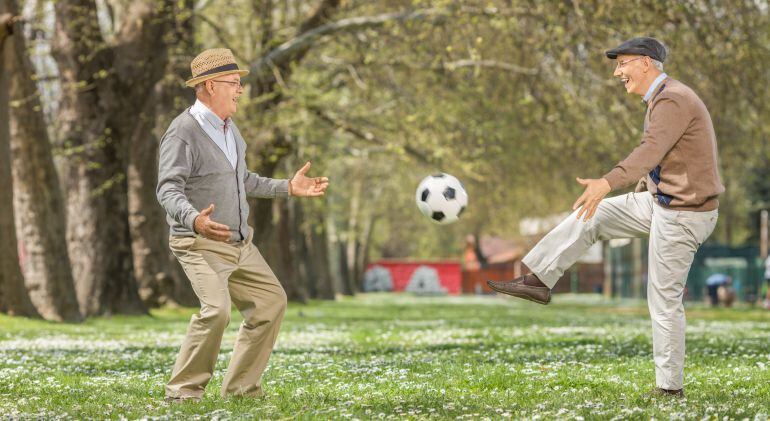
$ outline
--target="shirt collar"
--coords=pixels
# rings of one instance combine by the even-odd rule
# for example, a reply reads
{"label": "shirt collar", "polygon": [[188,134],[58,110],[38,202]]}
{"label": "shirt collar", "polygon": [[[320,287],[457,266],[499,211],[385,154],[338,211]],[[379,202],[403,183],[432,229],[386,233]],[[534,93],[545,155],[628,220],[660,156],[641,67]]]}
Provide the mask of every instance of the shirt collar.
{"label": "shirt collar", "polygon": [[190,112],[195,115],[200,115],[210,124],[217,130],[224,130],[226,124],[229,128],[231,124],[231,119],[229,118],[225,122],[205,104],[198,99],[197,98],[190,110]]}
{"label": "shirt collar", "polygon": [[655,91],[663,80],[667,77],[667,73],[661,73],[653,82],[648,89],[648,90],[643,98],[644,103],[645,102],[649,102]]}

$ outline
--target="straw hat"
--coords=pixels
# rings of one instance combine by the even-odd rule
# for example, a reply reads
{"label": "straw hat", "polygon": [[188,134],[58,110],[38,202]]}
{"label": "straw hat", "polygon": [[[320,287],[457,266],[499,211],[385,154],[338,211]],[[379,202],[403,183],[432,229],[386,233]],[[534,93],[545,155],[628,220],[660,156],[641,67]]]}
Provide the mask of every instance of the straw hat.
{"label": "straw hat", "polygon": [[231,50],[223,48],[205,50],[192,60],[191,65],[192,78],[185,83],[189,87],[193,87],[202,82],[220,76],[232,74],[236,73],[242,76],[247,75],[250,71],[239,69]]}

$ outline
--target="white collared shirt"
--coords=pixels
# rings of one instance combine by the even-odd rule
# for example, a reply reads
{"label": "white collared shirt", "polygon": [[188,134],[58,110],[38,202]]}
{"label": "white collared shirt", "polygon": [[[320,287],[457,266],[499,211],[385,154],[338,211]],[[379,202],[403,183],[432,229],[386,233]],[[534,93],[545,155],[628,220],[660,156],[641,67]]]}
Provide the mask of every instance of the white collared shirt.
{"label": "white collared shirt", "polygon": [[199,100],[196,101],[189,111],[210,138],[222,151],[234,170],[237,164],[237,153],[235,140],[232,128],[232,120],[228,118],[226,122],[224,121]]}
{"label": "white collared shirt", "polygon": [[648,90],[643,98],[644,103],[650,102],[649,101],[653,95],[654,92],[658,87],[663,80],[667,77],[667,73],[661,73],[653,82],[648,89]]}

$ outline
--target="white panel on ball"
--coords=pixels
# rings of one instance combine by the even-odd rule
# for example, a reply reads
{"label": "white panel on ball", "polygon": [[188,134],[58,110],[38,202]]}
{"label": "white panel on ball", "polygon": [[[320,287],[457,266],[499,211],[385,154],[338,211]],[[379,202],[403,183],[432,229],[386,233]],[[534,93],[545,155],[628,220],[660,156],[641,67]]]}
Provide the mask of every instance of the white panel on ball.
{"label": "white panel on ball", "polygon": [[426,176],[417,187],[415,199],[418,208],[423,214],[434,222],[440,224],[448,224],[457,221],[467,206],[468,202],[468,195],[463,185],[458,179],[451,175],[444,173]]}

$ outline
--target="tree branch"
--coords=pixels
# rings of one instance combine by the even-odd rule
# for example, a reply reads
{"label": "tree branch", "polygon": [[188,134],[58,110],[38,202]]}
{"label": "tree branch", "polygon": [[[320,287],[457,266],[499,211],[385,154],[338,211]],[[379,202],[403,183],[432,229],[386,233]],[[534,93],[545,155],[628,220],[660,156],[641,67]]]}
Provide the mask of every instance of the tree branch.
{"label": "tree branch", "polygon": [[[358,129],[351,124],[343,120],[333,117],[318,106],[310,105],[306,105],[307,109],[323,121],[335,128],[340,129],[349,134],[361,140],[381,146],[387,146],[387,143],[375,137],[373,133],[367,131],[365,132]],[[420,151],[408,145],[403,146],[405,152],[425,164],[431,164],[435,161]]]}
{"label": "tree branch", "polygon": [[[464,67],[493,68],[508,71],[515,73],[527,75],[535,75],[539,73],[541,69],[521,66],[516,64],[494,60],[484,60],[462,59],[454,61],[431,64],[422,64],[404,60],[374,61],[367,62],[364,66],[375,66],[379,67],[384,65],[398,67],[404,67],[409,69],[418,70],[453,71]],[[342,66],[351,66],[352,64],[344,60],[325,57],[326,61]],[[361,62],[356,64],[361,66]]]}
{"label": "tree branch", "polygon": [[[251,90],[251,96],[260,96],[274,91],[277,83],[289,77],[291,64],[300,61],[311,47],[311,42],[299,48],[292,49],[291,54],[277,62],[277,58],[264,60],[286,43],[284,42],[263,56],[261,60],[251,63],[249,67],[253,69],[255,65],[263,62],[267,64],[259,67],[260,74],[254,74],[254,70],[251,70],[252,74],[245,78],[245,82],[252,82],[253,86]],[[298,29],[299,34],[311,33],[324,26],[331,17],[332,13],[339,7],[340,0],[323,0],[310,16],[301,23]],[[269,45],[275,45],[267,37],[273,32],[267,27],[263,32],[261,43],[262,50]],[[280,101],[280,96],[277,96],[275,102],[265,105],[269,107]]]}
{"label": "tree branch", "polygon": [[481,67],[496,68],[516,73],[531,75],[535,75],[540,71],[536,68],[529,68],[510,63],[502,62],[494,60],[482,60],[465,59],[443,63],[434,67],[440,66],[442,68],[451,71],[459,68],[468,67]]}
{"label": "tree branch", "polygon": [[70,0],[55,2],[54,6],[56,19],[52,53],[61,69],[64,78],[63,82],[75,83],[79,81],[91,79],[100,70],[110,67],[103,62],[105,55],[109,56],[111,52],[102,36],[97,17],[95,0]]}
{"label": "tree branch", "polygon": [[[168,60],[168,42],[167,38],[172,31],[176,12],[181,12],[175,9],[175,0],[146,0],[131,2],[131,6],[124,24],[116,36],[114,67],[123,82],[133,85],[138,82],[142,84],[138,89],[147,90],[160,78]],[[190,13],[182,9],[181,13]]]}
{"label": "tree branch", "polygon": [[200,13],[201,14],[196,14],[196,18],[200,20],[208,25],[214,30],[214,34],[222,45],[226,48],[230,49],[235,57],[242,62],[245,63],[249,62],[249,60],[239,53],[237,49],[233,48],[232,46],[223,35],[222,36],[223,31],[220,26],[215,23],[204,14]]}
{"label": "tree branch", "polygon": [[322,25],[302,33],[294,38],[279,45],[258,61],[250,65],[251,74],[247,77],[247,81],[257,81],[264,85],[271,83],[273,68],[286,69],[293,63],[301,59],[320,37],[334,33],[347,32],[382,26],[390,22],[399,21],[418,20],[442,14],[443,10],[433,9],[397,13],[389,13],[373,16],[348,18]]}
{"label": "tree branch", "polygon": [[316,28],[326,23],[331,20],[332,14],[340,5],[340,0],[323,0],[311,15],[300,25],[299,32],[301,34]]}
{"label": "tree branch", "polygon": [[5,38],[13,34],[13,27],[16,22],[21,21],[21,16],[14,16],[9,13],[5,13],[7,14],[0,15],[0,46],[5,39]]}

